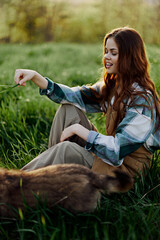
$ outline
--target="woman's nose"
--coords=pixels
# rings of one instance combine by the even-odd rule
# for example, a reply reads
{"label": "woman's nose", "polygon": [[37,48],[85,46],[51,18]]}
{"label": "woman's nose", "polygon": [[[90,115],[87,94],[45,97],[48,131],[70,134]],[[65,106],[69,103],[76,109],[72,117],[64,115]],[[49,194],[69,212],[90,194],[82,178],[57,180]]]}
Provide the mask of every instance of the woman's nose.
{"label": "woman's nose", "polygon": [[105,53],[104,58],[106,59],[110,59],[110,54],[109,53]]}

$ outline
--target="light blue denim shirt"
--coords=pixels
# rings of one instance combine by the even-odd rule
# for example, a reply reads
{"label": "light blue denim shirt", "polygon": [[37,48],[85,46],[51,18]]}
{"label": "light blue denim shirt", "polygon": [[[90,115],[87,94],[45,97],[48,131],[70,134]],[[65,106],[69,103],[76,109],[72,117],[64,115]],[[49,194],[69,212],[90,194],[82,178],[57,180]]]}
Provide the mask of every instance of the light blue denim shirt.
{"label": "light blue denim shirt", "polygon": [[[144,97],[136,96],[135,101],[138,106],[136,107],[127,107],[126,111],[125,116],[118,126],[116,132],[115,137],[101,134],[95,131],[90,131],[88,137],[87,142],[85,148],[89,151],[93,152],[105,162],[111,165],[116,166],[120,166],[123,162],[124,157],[128,155],[137,150],[140,146],[144,145],[145,148],[151,152],[154,153],[155,150],[160,149],[160,128],[155,133],[155,128],[158,121],[156,118],[156,112],[154,107],[153,100],[149,95],[148,98],[152,105],[153,115],[153,120],[151,117],[151,111],[147,106],[148,104]],[[52,82],[50,79],[46,78],[48,81],[48,85],[47,89],[40,89],[40,95],[46,95],[54,102],[62,104],[69,103],[74,105],[87,113],[91,113],[102,112],[101,106],[96,100],[96,98],[93,94],[89,86],[75,87],[70,88],[65,85]],[[95,84],[93,87],[99,93],[99,86]],[[140,88],[137,83],[135,85],[135,89]]]}

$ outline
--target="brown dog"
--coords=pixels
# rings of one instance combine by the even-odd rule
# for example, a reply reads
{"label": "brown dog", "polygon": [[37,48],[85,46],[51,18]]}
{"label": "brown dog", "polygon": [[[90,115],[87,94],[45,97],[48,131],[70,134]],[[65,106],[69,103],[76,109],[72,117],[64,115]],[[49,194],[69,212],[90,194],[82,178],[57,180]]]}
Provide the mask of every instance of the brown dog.
{"label": "brown dog", "polygon": [[120,172],[115,172],[115,177],[97,174],[86,167],[76,164],[60,164],[58,165],[54,165],[28,172],[23,171],[19,170],[9,170],[0,168],[0,216],[11,216],[13,215],[11,206],[15,208],[25,209],[25,204],[33,208],[37,203],[37,197],[43,201],[47,201],[47,206],[51,207],[55,205],[59,205],[73,212],[88,212],[94,210],[97,206],[97,204],[100,200],[102,190],[108,193],[117,192],[124,192],[128,190],[132,187],[133,183],[131,178],[127,174]]}

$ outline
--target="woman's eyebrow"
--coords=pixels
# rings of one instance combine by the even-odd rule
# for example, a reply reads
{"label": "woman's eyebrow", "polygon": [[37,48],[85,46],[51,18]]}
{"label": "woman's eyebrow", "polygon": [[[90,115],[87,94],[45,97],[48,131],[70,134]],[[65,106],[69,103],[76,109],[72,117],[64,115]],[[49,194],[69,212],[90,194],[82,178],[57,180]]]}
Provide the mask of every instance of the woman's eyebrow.
{"label": "woman's eyebrow", "polygon": [[118,49],[116,48],[112,48],[109,50],[113,51],[114,50],[118,51]]}
{"label": "woman's eyebrow", "polygon": [[[112,48],[110,49],[109,50],[113,51],[114,50],[118,51],[118,49],[116,48]],[[109,49],[107,47],[104,48],[107,49],[107,50]]]}

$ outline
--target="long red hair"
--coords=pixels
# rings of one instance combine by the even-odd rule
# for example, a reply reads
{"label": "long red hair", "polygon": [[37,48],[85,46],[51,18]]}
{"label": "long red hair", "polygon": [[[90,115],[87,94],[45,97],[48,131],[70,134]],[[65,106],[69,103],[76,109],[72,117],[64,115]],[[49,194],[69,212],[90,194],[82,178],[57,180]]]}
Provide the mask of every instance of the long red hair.
{"label": "long red hair", "polygon": [[[117,75],[111,75],[107,73],[106,68],[104,68],[103,76],[104,80],[104,85],[102,89],[101,95],[100,97],[103,104],[107,99],[110,92],[114,87],[115,94],[114,92],[115,98],[113,106],[118,113],[114,129],[115,129],[124,116],[121,110],[120,104],[124,102],[125,99],[131,99],[130,105],[136,107],[136,104],[134,103],[134,99],[136,95],[142,96],[146,99],[147,103],[147,107],[151,109],[152,114],[153,114],[152,110],[151,101],[150,101],[153,97],[154,105],[157,115],[160,119],[160,110],[159,106],[160,100],[155,88],[154,84],[150,78],[149,73],[149,64],[146,56],[145,49],[143,41],[141,37],[137,31],[131,28],[123,27],[125,28],[119,28],[114,30],[106,35],[104,39],[104,52],[105,50],[106,43],[109,38],[114,39],[118,47],[119,51]],[[137,83],[143,90],[134,91],[133,87],[133,83]],[[119,86],[120,91],[118,92],[116,86]],[[160,120],[159,122],[157,127],[160,128]],[[150,91],[150,93],[147,92]]]}

